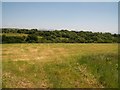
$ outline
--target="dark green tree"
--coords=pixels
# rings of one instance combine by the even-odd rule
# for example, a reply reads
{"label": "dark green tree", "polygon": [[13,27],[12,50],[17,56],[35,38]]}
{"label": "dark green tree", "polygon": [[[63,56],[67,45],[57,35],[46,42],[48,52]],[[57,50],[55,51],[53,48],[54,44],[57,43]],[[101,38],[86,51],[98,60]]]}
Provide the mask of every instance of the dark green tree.
{"label": "dark green tree", "polygon": [[33,34],[29,34],[26,39],[26,42],[31,43],[39,42],[38,41],[38,37],[37,36]]}

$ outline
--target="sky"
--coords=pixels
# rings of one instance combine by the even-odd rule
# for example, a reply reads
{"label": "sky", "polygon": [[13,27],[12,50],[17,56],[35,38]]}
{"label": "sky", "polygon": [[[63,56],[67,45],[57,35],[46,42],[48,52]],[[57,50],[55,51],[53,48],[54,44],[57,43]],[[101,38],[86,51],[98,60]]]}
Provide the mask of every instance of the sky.
{"label": "sky", "polygon": [[3,2],[119,2],[119,0],[0,0]]}
{"label": "sky", "polygon": [[86,31],[101,32],[105,32],[118,33],[118,3],[116,2],[2,2],[2,25],[3,27],[12,28],[28,28],[47,29],[66,29],[80,31]]}
{"label": "sky", "polygon": [[0,2],[0,27],[2,27],[2,2]]}

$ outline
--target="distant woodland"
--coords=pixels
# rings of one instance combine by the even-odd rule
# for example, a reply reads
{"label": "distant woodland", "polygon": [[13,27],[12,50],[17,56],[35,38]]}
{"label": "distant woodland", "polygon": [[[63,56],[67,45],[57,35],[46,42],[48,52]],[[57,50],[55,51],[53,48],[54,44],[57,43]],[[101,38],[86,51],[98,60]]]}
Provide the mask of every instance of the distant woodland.
{"label": "distant woodland", "polygon": [[45,31],[34,29],[28,30],[30,29],[15,29],[7,28],[3,28],[1,33],[0,36],[1,38],[2,36],[2,43],[119,43],[120,34],[113,34],[106,32],[107,33],[98,32],[82,31],[74,31],[62,30],[46,31]]}

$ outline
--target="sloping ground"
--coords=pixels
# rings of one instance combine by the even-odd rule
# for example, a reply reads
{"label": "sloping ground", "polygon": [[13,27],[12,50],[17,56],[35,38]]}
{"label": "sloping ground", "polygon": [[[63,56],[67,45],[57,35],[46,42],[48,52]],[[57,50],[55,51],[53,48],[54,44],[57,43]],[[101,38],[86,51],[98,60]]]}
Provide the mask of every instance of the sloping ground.
{"label": "sloping ground", "polygon": [[0,36],[4,35],[9,36],[22,36],[20,37],[24,36],[27,36],[27,34],[20,33],[22,34],[16,33],[0,33]]}
{"label": "sloping ground", "polygon": [[[118,72],[117,68],[118,70],[117,55],[117,51],[118,49],[117,44],[3,44],[3,54],[2,52],[3,58],[3,87],[12,88],[10,87],[17,88],[30,88],[28,87],[35,88],[86,88],[97,88],[102,87],[100,88],[111,87],[118,87],[118,82],[117,84],[118,78],[117,79]],[[112,77],[112,80],[108,80],[111,79]]]}

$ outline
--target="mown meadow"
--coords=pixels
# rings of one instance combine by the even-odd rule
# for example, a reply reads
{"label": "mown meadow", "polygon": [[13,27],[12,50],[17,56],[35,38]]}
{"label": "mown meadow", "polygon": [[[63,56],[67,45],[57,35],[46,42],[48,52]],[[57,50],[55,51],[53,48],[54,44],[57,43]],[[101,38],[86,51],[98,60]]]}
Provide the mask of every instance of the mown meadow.
{"label": "mown meadow", "polygon": [[118,44],[97,44],[89,43],[85,44],[71,43],[46,43],[42,44],[36,43],[32,43],[28,44],[2,44],[2,87],[5,88],[117,88],[118,86]]}

